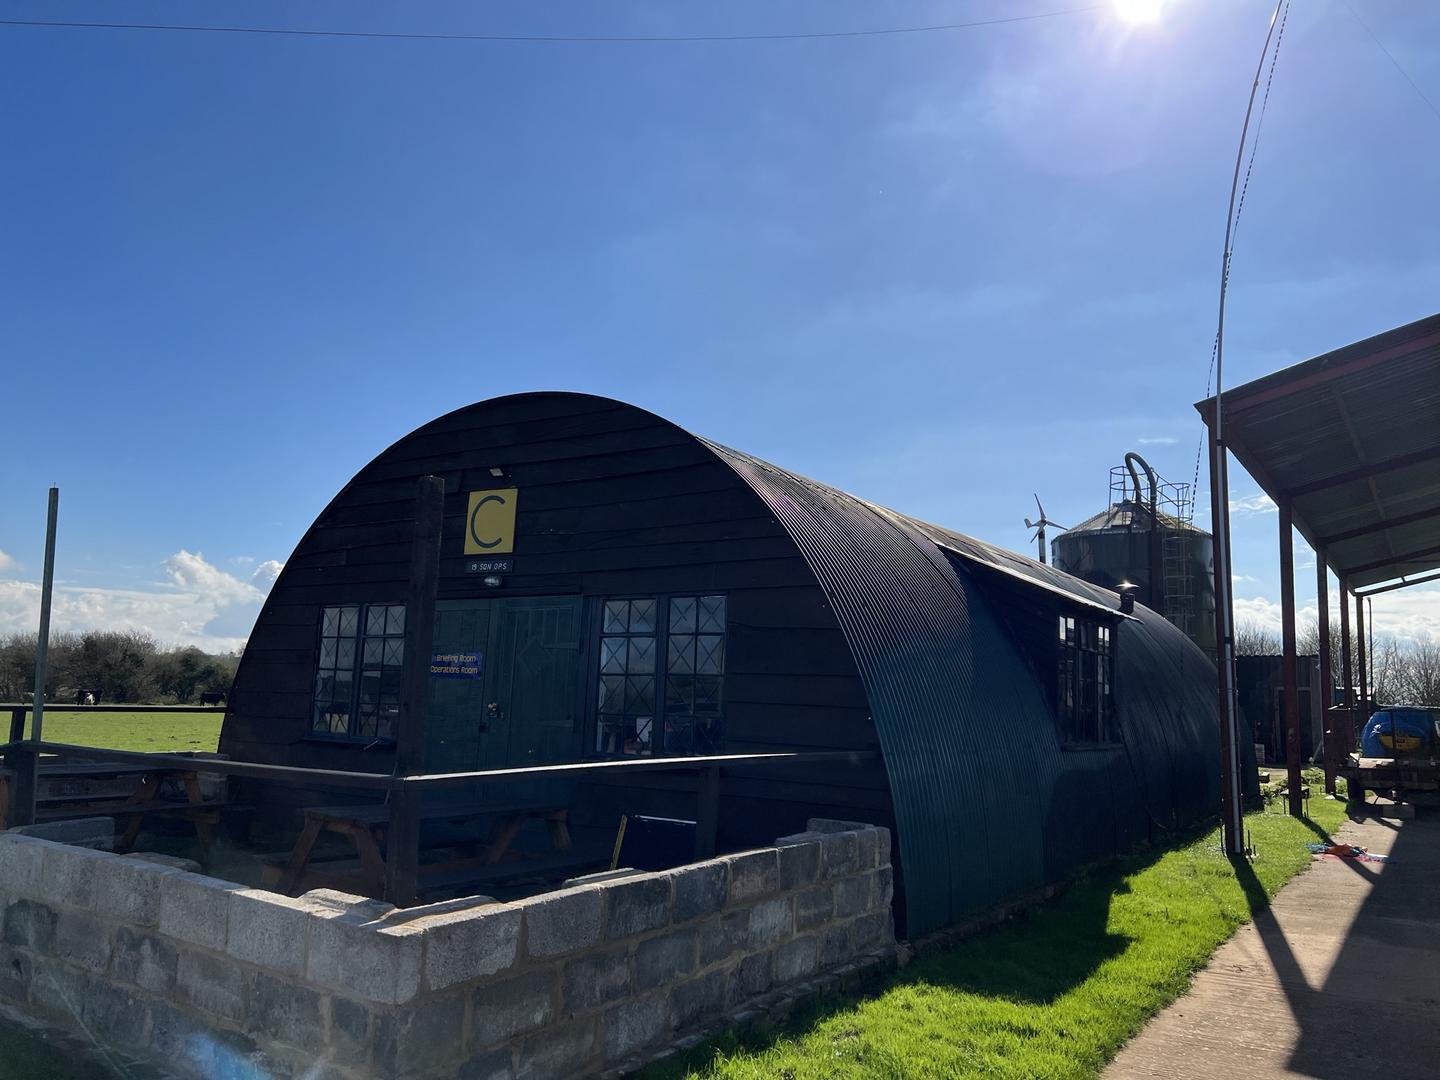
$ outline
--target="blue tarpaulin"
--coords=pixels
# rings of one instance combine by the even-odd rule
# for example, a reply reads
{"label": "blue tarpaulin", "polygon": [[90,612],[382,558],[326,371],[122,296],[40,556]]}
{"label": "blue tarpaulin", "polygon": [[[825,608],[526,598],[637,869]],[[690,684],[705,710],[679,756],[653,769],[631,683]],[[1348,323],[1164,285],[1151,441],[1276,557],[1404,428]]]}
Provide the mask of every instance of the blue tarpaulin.
{"label": "blue tarpaulin", "polygon": [[1366,724],[1361,740],[1362,754],[1367,757],[1427,756],[1434,753],[1436,738],[1436,715],[1429,710],[1417,708],[1388,708],[1375,713]]}

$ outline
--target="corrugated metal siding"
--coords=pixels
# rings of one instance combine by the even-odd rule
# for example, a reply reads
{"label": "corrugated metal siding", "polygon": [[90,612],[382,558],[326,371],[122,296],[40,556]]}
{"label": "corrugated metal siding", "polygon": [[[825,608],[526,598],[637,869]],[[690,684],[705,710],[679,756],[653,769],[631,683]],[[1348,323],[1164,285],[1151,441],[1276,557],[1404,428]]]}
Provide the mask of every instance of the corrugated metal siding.
{"label": "corrugated metal siding", "polygon": [[1113,611],[1119,604],[1115,594],[990,545],[905,517],[725,447],[708,443],[760,494],[798,544],[838,617],[866,686],[892,789],[905,884],[907,931],[912,936],[923,935],[1204,815],[1218,807],[1218,753],[1213,664],[1160,615],[1139,607],[1117,632],[1115,701],[1123,748],[1062,752],[1047,692],[968,564],[978,564]]}

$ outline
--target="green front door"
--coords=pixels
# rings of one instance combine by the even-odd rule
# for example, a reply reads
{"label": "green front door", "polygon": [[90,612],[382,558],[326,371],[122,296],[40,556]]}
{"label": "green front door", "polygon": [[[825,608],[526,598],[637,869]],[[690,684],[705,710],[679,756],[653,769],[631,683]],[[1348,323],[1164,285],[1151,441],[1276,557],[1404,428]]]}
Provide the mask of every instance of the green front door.
{"label": "green front door", "polygon": [[580,600],[567,597],[445,601],[437,603],[433,652],[438,656],[476,657],[475,674],[431,675],[431,704],[427,721],[427,771],[457,771],[530,765],[577,759],[581,749],[577,711],[577,681],[579,676]]}

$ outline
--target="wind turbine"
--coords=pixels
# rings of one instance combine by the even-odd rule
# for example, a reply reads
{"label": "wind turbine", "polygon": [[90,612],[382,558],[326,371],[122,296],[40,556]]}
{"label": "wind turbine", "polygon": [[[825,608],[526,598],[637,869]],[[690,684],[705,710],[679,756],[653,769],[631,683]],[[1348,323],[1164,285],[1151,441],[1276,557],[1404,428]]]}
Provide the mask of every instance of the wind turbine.
{"label": "wind turbine", "polygon": [[1036,530],[1035,534],[1031,537],[1032,541],[1038,541],[1039,553],[1039,561],[1044,565],[1047,561],[1046,526],[1054,526],[1063,531],[1067,531],[1066,527],[1048,518],[1040,501],[1035,493],[1035,499],[1039,513],[1039,519],[1032,522],[1028,517],[1024,519],[1026,527]]}

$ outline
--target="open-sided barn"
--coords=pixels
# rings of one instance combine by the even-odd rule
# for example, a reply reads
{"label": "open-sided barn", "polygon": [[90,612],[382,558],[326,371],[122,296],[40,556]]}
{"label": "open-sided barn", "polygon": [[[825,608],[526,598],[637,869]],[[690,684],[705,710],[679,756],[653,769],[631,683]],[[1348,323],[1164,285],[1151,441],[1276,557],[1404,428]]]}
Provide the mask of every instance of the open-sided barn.
{"label": "open-sided barn", "polygon": [[[320,515],[286,564],[254,628],[234,685],[220,750],[240,760],[384,773],[393,761],[417,477],[443,476],[446,495],[427,725],[427,770],[453,771],[598,758],[790,749],[878,750],[866,763],[727,769],[720,801],[720,847],[733,850],[802,829],[808,816],[870,821],[896,830],[897,919],[912,937],[927,933],[1216,810],[1218,733],[1212,663],[1163,617],[1140,606],[1124,615],[1118,596],[1028,559],[873,504],[701,438],[630,404],[574,393],[533,393],[480,402],[433,421],[397,442],[359,472]],[[571,789],[571,822],[613,828],[622,813],[693,817],[694,780],[647,773],[618,782],[591,777]],[[296,792],[251,790],[282,812]]]}

